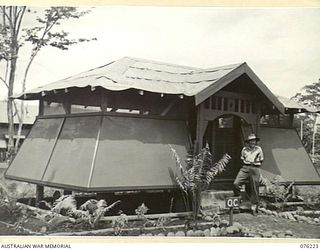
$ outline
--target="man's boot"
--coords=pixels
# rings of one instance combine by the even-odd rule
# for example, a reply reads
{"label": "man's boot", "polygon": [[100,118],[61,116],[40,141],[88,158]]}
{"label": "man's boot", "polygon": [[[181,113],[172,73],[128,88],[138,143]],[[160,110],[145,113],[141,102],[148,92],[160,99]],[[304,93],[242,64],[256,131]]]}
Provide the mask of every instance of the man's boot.
{"label": "man's boot", "polygon": [[251,206],[251,209],[253,216],[257,216],[259,211],[258,210],[258,206],[259,205],[255,204]]}

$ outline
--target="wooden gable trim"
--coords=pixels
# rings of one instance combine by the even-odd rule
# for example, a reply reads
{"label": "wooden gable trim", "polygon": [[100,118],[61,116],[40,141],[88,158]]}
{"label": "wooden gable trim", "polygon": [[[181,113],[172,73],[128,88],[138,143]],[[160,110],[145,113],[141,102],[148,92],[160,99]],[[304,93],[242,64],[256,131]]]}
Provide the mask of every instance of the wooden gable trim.
{"label": "wooden gable trim", "polygon": [[208,86],[208,87],[197,94],[195,96],[195,105],[197,106],[209,97],[217,92],[230,83],[236,79],[244,73],[245,73],[244,68],[245,63],[238,66],[238,67],[222,77],[212,85]]}
{"label": "wooden gable trim", "polygon": [[259,78],[253,71],[250,67],[246,65],[245,70],[245,72],[251,79],[259,88],[272,103],[274,104],[281,114],[284,114],[285,112],[285,108],[281,102],[278,99],[267,87]]}
{"label": "wooden gable trim", "polygon": [[282,104],[276,97],[258,77],[250,68],[246,63],[243,63],[233,70],[221,78],[214,84],[210,86],[198,93],[195,97],[195,104],[198,105],[217,92],[242,75],[242,74],[246,73],[249,77],[264,94],[274,106],[278,109],[280,113],[284,114],[285,110],[284,106]]}

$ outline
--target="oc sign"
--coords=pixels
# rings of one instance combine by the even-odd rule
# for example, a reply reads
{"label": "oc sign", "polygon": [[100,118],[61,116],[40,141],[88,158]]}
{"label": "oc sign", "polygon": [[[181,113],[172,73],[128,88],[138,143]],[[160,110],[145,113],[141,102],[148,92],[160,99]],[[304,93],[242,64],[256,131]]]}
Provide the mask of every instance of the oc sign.
{"label": "oc sign", "polygon": [[230,208],[239,207],[240,202],[240,198],[238,197],[229,197],[231,198],[227,198],[226,201],[226,208]]}

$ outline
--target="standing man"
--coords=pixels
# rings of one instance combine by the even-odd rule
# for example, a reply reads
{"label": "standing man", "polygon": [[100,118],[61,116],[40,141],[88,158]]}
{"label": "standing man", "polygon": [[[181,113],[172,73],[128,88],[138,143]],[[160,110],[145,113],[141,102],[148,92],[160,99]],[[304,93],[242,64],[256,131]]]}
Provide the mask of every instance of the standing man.
{"label": "standing man", "polygon": [[260,168],[261,164],[264,158],[262,148],[256,144],[260,139],[255,136],[255,134],[250,134],[245,142],[246,146],[242,149],[241,156],[241,160],[243,161],[243,165],[236,177],[234,183],[234,196],[240,196],[241,186],[246,182],[244,181],[249,180],[250,188],[250,199],[252,204],[251,208],[254,215],[258,212],[259,196],[259,190]]}

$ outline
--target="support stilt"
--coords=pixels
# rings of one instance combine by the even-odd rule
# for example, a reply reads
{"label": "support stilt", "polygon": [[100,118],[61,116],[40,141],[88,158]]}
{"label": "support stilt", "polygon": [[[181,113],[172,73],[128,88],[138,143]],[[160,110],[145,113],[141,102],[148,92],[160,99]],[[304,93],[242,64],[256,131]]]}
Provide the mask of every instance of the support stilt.
{"label": "support stilt", "polygon": [[38,185],[36,185],[36,207],[40,206],[39,205],[39,203],[42,199],[43,201],[44,195],[44,186]]}

